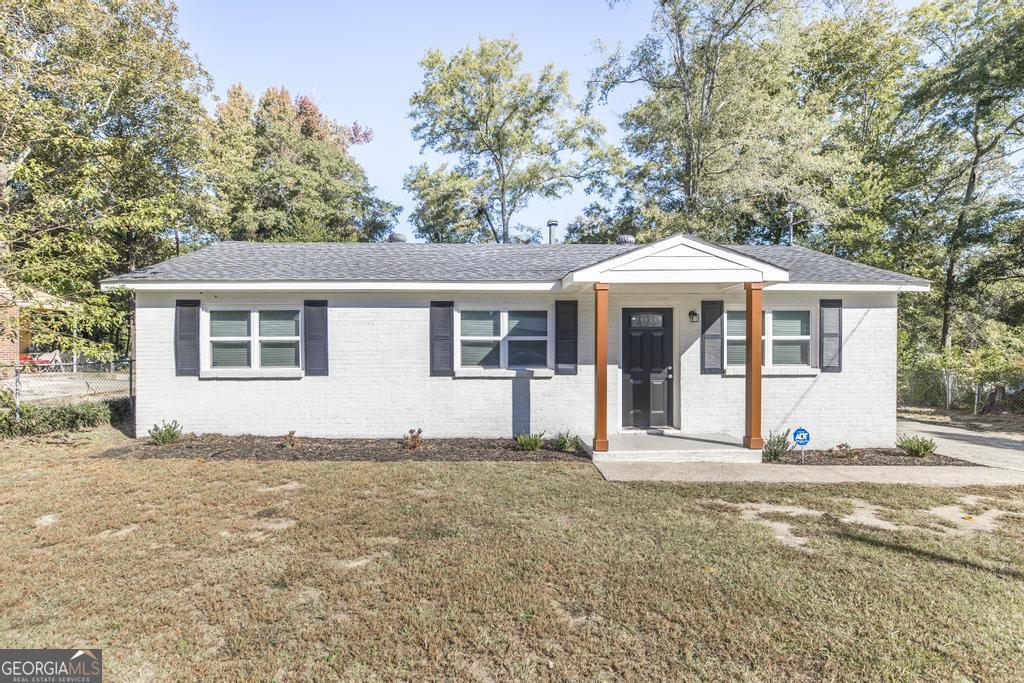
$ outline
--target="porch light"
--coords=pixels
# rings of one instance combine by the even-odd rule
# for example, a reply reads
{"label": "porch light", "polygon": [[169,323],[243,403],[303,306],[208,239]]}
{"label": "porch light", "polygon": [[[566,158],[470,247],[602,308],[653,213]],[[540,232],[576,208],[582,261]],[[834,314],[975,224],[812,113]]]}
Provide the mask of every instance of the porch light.
{"label": "porch light", "polygon": [[697,323],[699,320],[699,314],[695,311],[691,310],[688,314],[689,320],[692,323]]}

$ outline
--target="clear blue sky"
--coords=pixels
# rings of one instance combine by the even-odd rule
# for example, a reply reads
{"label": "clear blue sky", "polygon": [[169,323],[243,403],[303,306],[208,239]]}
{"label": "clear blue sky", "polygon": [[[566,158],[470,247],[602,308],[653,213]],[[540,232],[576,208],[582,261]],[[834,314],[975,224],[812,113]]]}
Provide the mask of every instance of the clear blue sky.
{"label": "clear blue sky", "polygon": [[[653,4],[642,0],[621,3],[610,9],[604,0],[521,0],[506,2],[459,0],[340,2],[304,0],[179,0],[180,32],[214,79],[215,94],[222,96],[230,84],[239,83],[256,95],[271,86],[286,86],[292,94],[306,94],[315,98],[327,115],[345,124],[357,120],[375,131],[374,141],[353,151],[382,197],[404,206],[398,231],[411,234],[406,218],[412,203],[402,188],[402,178],[410,166],[425,160],[410,133],[408,97],[420,86],[421,71],[417,63],[427,49],[436,47],[448,54],[477,41],[477,37],[517,37],[525,55],[525,67],[534,72],[549,61],[569,71],[576,96],[582,98],[588,76],[600,60],[594,41],[631,46],[648,31]],[[519,215],[519,222],[542,227],[550,217],[558,219],[563,227],[589,202],[585,194],[581,191],[557,201],[537,201]],[[608,129],[610,141],[620,140],[617,121],[639,93],[626,91],[596,112]]]}

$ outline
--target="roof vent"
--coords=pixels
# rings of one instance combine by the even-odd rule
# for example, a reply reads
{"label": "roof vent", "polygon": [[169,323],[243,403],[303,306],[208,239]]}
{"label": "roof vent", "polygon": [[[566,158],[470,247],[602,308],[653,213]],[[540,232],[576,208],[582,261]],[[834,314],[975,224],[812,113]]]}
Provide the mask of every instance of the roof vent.
{"label": "roof vent", "polygon": [[393,243],[404,243],[407,241],[407,237],[403,234],[399,233],[392,233],[387,237],[387,241]]}
{"label": "roof vent", "polygon": [[631,245],[636,243],[635,237],[631,235],[625,234],[616,236],[615,243],[618,245]]}
{"label": "roof vent", "polygon": [[553,219],[549,219],[546,224],[549,232],[549,244],[555,244],[555,232],[559,224],[557,220]]}

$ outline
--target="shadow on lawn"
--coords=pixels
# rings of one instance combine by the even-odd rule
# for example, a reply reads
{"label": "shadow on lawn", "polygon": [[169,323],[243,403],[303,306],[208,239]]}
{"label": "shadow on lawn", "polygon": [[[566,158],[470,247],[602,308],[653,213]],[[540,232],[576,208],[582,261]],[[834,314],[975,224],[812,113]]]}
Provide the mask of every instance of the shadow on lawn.
{"label": "shadow on lawn", "polygon": [[989,573],[1003,577],[1020,580],[1024,580],[1024,572],[1013,569],[994,567],[964,559],[912,546],[905,543],[882,540],[869,535],[838,528],[832,532],[841,539],[857,542],[874,547],[933,561]]}

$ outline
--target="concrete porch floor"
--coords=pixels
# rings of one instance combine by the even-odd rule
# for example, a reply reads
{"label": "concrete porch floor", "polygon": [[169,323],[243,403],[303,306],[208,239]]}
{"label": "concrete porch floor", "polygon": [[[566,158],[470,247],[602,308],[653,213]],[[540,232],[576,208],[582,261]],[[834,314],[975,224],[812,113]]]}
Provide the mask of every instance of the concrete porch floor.
{"label": "concrete porch floor", "polygon": [[721,433],[687,434],[670,431],[652,430],[648,432],[638,431],[623,432],[609,435],[609,451],[593,453],[591,439],[584,440],[584,446],[595,462],[708,462],[761,463],[761,451],[743,448],[741,438]]}

